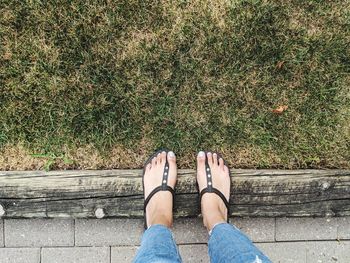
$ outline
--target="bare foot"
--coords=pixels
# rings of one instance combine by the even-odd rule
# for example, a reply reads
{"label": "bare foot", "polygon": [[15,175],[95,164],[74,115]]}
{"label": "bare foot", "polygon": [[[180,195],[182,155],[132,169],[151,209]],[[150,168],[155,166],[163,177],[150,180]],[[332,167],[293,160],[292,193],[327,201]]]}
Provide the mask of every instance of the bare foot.
{"label": "bare foot", "polygon": [[[206,154],[202,151],[198,153],[197,160],[197,180],[199,187],[199,191],[201,191],[207,187],[207,181],[205,167],[205,156],[207,155],[209,168],[210,167],[212,179],[212,187],[218,189],[229,201],[230,191],[230,184],[229,169],[224,163],[223,158],[218,158],[217,154],[209,152]],[[213,193],[206,193],[202,196],[201,203],[201,209],[203,218],[203,222],[206,228],[210,231],[216,223],[227,222],[227,209],[223,201],[217,194]]]}
{"label": "bare foot", "polygon": [[[164,169],[166,163],[166,159],[168,159],[169,166],[168,179],[167,185],[174,189],[175,187],[177,176],[176,158],[174,153],[171,151],[167,154],[164,150],[163,152],[158,154],[157,157],[154,157],[151,162],[146,166],[144,178],[144,195],[146,199],[153,189],[154,189],[162,184],[163,175]],[[148,227],[155,224],[161,224],[169,227],[172,225],[173,217],[173,199],[172,194],[168,191],[159,191],[151,198],[146,208],[146,221]]]}

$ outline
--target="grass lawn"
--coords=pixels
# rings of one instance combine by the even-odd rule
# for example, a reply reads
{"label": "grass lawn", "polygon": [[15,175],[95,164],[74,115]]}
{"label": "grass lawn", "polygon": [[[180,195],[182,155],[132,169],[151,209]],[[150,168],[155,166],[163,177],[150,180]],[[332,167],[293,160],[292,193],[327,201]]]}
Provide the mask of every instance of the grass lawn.
{"label": "grass lawn", "polygon": [[169,0],[72,1],[4,0],[0,4],[0,170],[49,168],[138,168],[153,150],[163,146],[173,149],[178,157],[180,167],[194,167],[195,153],[203,148],[222,152],[230,166],[245,168],[350,168],[350,0],[216,0],[173,1]]}

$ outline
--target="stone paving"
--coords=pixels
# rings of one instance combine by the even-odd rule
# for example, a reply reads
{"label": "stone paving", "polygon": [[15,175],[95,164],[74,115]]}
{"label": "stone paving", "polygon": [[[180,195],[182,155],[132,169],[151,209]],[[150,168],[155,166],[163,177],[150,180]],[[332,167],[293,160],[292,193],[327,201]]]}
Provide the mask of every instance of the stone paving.
{"label": "stone paving", "polygon": [[[143,220],[131,219],[94,219],[90,220],[76,219],[45,219],[22,220],[12,219],[10,220],[0,220],[0,263],[108,263],[131,262],[138,248],[143,230]],[[250,237],[255,243],[260,248],[270,257],[273,262],[314,263],[350,263],[350,217],[343,218],[279,218],[233,219],[232,222]],[[184,262],[209,262],[207,251],[207,245],[208,235],[206,231],[201,225],[201,219],[179,219],[175,221],[173,232]]]}

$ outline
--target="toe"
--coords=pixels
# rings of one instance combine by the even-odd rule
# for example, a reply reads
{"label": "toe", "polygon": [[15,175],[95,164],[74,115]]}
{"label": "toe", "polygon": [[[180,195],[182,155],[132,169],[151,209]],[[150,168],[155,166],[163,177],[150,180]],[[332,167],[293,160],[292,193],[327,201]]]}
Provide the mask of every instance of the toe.
{"label": "toe", "polygon": [[217,153],[213,153],[213,158],[212,156],[213,160],[213,164],[217,166],[218,164],[218,158]]}
{"label": "toe", "polygon": [[164,150],[160,155],[160,162],[161,164],[165,164],[167,154]]}
{"label": "toe", "polygon": [[213,156],[211,152],[208,152],[207,155],[208,163],[210,167],[213,165]]}
{"label": "toe", "polygon": [[200,151],[197,156],[197,167],[198,171],[203,171],[204,173],[205,169],[205,161],[206,155],[205,157],[205,152],[201,151]]}
{"label": "toe", "polygon": [[200,192],[205,186],[206,181],[205,170],[205,160],[206,156],[205,152],[201,151],[200,151],[197,156],[197,181],[199,186]]}
{"label": "toe", "polygon": [[169,151],[168,154],[168,160],[169,164],[175,164],[176,162],[176,157],[174,152],[173,151]]}
{"label": "toe", "polygon": [[161,164],[161,153],[158,153],[156,159],[157,157],[157,164]]}
{"label": "toe", "polygon": [[168,152],[168,156],[167,159],[168,157],[169,166],[176,166],[176,157],[174,152],[173,151],[169,151],[171,152]]}
{"label": "toe", "polygon": [[155,157],[153,157],[151,165],[153,166],[151,167],[156,167],[157,162],[157,158]]}
{"label": "toe", "polygon": [[146,167],[146,172],[149,172],[151,168],[152,164],[151,166],[151,163],[148,163]]}
{"label": "toe", "polygon": [[169,165],[168,185],[172,187],[173,188],[175,187],[177,175],[176,157],[174,153],[175,152],[169,151],[167,155],[167,157]]}

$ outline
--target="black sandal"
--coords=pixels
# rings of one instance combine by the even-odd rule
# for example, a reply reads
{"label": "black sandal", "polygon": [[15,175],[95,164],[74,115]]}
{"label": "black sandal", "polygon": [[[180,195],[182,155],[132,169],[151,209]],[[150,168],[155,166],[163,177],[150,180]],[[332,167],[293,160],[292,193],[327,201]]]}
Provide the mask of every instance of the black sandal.
{"label": "black sandal", "polygon": [[[229,219],[230,211],[229,202],[223,194],[223,193],[216,188],[212,186],[212,179],[211,170],[209,166],[207,156],[207,152],[205,152],[205,167],[207,182],[207,187],[203,189],[200,193],[199,199],[199,203],[201,206],[201,200],[204,194],[207,193],[214,193],[218,195],[221,198],[225,205],[227,209],[227,221],[229,224]],[[218,161],[221,157],[223,160],[225,165],[227,166],[225,161],[220,154],[216,153],[218,157]],[[231,176],[230,171],[229,169],[230,185],[230,195],[231,193]],[[198,182],[197,181],[198,190],[199,188]]]}
{"label": "black sandal", "polygon": [[[157,192],[162,191],[170,191],[173,197],[173,204],[174,206],[175,194],[175,190],[171,187],[167,185],[169,172],[169,165],[167,157],[166,158],[166,162],[164,167],[163,176],[162,180],[161,185],[153,189],[147,197],[146,199],[144,196],[144,228],[147,229],[146,212],[146,208],[148,204],[151,199]],[[165,149],[160,149],[151,156],[147,160],[144,165],[142,179],[143,191],[145,194],[144,179],[144,178],[146,167],[152,160],[155,157],[160,153],[164,152],[164,150],[168,156],[168,154],[169,150]]]}

